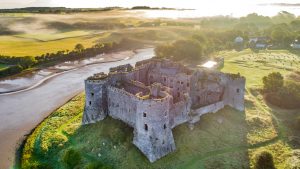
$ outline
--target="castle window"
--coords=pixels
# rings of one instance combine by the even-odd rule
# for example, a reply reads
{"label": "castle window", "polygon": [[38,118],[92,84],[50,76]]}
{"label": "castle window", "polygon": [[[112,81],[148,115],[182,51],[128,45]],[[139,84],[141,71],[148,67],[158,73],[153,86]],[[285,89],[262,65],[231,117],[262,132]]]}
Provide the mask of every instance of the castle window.
{"label": "castle window", "polygon": [[177,95],[177,97],[180,97],[180,92],[178,92]]}
{"label": "castle window", "polygon": [[91,105],[91,101],[89,101],[89,105]]}
{"label": "castle window", "polygon": [[144,127],[145,131],[148,131],[148,125],[146,124],[144,124]]}
{"label": "castle window", "polygon": [[164,125],[164,129],[166,129],[167,128],[165,123]]}
{"label": "castle window", "polygon": [[167,79],[165,78],[167,77],[164,77],[164,81],[165,83]]}
{"label": "castle window", "polygon": [[240,89],[237,89],[236,92],[239,93],[240,91]]}
{"label": "castle window", "polygon": [[91,96],[94,96],[94,93],[91,93]]}
{"label": "castle window", "polygon": [[181,83],[182,84],[183,84],[182,80]]}
{"label": "castle window", "polygon": [[162,143],[163,144],[166,142],[163,140]]}
{"label": "castle window", "polygon": [[189,87],[189,83],[187,83],[187,87]]}
{"label": "castle window", "polygon": [[143,117],[146,117],[147,116],[145,111],[143,114]]}

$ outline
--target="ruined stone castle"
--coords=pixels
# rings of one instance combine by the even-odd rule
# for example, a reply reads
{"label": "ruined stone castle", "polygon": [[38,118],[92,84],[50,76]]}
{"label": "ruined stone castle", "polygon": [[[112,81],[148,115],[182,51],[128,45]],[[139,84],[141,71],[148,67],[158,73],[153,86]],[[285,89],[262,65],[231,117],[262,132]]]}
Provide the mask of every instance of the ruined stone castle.
{"label": "ruined stone castle", "polygon": [[134,129],[134,135],[133,142],[152,163],[176,149],[172,129],[178,125],[188,122],[191,125],[199,121],[201,115],[212,112],[216,112],[227,105],[241,111],[244,111],[244,100],[245,78],[237,74],[227,74],[212,70],[205,69],[191,70],[180,64],[169,60],[157,59],[151,59],[139,62],[133,68],[130,64],[111,68],[109,74],[100,73],[90,77],[85,80],[86,103],[82,123],[85,124],[94,123],[102,120],[107,116],[123,121]]}

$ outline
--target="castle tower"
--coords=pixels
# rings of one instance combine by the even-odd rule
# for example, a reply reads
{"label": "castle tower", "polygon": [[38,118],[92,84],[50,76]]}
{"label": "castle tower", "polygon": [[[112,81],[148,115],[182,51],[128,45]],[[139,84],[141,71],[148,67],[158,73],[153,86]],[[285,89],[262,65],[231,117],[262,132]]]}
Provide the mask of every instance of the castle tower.
{"label": "castle tower", "polygon": [[159,94],[156,96],[150,96],[155,98],[147,100],[143,100],[138,104],[137,111],[137,115],[136,126],[134,132],[134,138],[133,142],[146,156],[151,163],[158,159],[168,154],[176,149],[174,140],[170,124],[169,113],[171,96],[164,92],[160,92],[160,84],[155,84],[151,86],[151,94]]}
{"label": "castle tower", "polygon": [[229,74],[228,76],[227,74],[227,84],[226,84],[223,98],[225,106],[226,105],[228,105],[240,111],[244,111],[245,108],[244,103],[245,84],[245,78],[240,76],[240,75]]}
{"label": "castle tower", "polygon": [[86,80],[85,81],[85,93],[86,95],[84,112],[82,122],[83,124],[87,124],[94,123],[98,121],[103,120],[107,115],[107,103],[106,84],[107,82],[106,77],[108,76],[103,73],[99,73],[101,74],[95,74],[94,76],[90,77]]}

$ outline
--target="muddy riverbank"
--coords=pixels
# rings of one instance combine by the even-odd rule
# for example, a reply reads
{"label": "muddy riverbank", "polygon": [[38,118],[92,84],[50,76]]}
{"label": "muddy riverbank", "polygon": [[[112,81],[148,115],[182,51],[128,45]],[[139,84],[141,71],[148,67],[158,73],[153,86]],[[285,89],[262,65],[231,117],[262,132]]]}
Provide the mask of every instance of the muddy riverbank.
{"label": "muddy riverbank", "polygon": [[111,57],[117,58],[118,61],[102,63],[97,63],[79,67],[71,71],[67,71],[49,79],[37,86],[31,89],[7,94],[0,94],[0,149],[0,168],[3,169],[7,168],[13,164],[14,156],[16,149],[22,141],[31,130],[53,111],[62,105],[77,94],[83,91],[84,87],[84,79],[93,74],[101,71],[108,72],[108,68],[127,63],[133,64],[138,61],[150,58],[155,54],[153,48],[137,50],[132,56],[128,53],[121,56],[121,55],[114,53]]}

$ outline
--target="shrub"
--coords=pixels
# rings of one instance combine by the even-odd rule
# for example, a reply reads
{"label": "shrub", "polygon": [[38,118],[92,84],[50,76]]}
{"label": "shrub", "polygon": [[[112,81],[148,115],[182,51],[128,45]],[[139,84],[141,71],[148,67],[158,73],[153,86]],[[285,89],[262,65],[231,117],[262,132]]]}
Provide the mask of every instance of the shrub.
{"label": "shrub", "polygon": [[36,161],[32,162],[32,163],[22,166],[23,169],[52,169],[52,167],[48,164],[44,163],[40,163]]}
{"label": "shrub", "polygon": [[274,163],[273,160],[272,154],[268,153],[270,152],[265,151],[261,152],[258,156],[257,154],[254,168],[257,169],[275,169]]}
{"label": "shrub", "polygon": [[113,168],[100,162],[90,162],[92,163],[88,163],[85,167],[85,169],[111,169]]}
{"label": "shrub", "polygon": [[270,73],[268,76],[264,76],[263,79],[264,90],[271,92],[275,92],[279,90],[279,89],[283,87],[284,81],[284,79],[282,75],[278,72],[272,72],[274,73]]}
{"label": "shrub", "polygon": [[69,149],[65,151],[62,158],[63,163],[65,164],[67,168],[73,168],[78,165],[81,161],[81,156],[79,152],[73,149]]}

